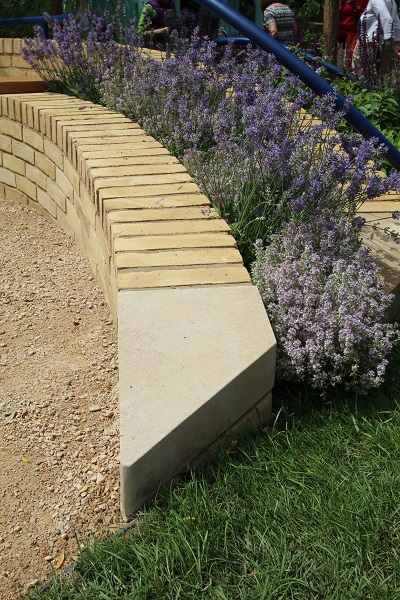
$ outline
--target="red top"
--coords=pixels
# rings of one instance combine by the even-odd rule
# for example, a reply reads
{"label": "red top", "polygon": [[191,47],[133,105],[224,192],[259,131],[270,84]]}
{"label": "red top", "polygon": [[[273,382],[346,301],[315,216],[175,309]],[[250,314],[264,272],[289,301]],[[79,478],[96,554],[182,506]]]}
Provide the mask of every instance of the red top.
{"label": "red top", "polygon": [[368,2],[368,0],[341,0],[339,6],[339,24],[338,37],[343,38],[352,33],[357,34],[357,25],[360,17]]}

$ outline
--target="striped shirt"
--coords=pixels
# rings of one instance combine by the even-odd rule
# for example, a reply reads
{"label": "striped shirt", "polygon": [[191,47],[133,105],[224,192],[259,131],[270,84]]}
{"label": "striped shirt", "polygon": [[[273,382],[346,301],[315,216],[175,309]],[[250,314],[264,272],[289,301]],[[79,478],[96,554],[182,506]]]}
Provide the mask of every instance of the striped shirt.
{"label": "striped shirt", "polygon": [[264,12],[264,29],[268,32],[268,25],[275,21],[278,32],[275,39],[283,44],[290,45],[294,45],[294,35],[293,30],[295,21],[294,14],[288,6],[269,5]]}

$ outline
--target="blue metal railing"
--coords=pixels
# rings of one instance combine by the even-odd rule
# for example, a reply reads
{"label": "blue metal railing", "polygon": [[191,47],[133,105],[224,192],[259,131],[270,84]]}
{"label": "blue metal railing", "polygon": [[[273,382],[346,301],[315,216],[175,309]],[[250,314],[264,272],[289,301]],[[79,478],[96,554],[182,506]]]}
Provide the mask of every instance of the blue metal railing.
{"label": "blue metal railing", "polygon": [[[335,105],[338,110],[343,109],[346,99],[335,91],[329,84],[312,69],[289,50],[264,31],[260,27],[220,0],[195,0],[201,5],[231,25],[242,34],[248,37],[251,42],[266,51],[273,54],[281,64],[298,77],[313,91],[320,96],[330,93],[335,95]],[[354,128],[367,139],[374,137],[387,147],[385,157],[392,166],[400,171],[400,151],[352,105],[347,111],[344,117]]]}
{"label": "blue metal railing", "polygon": [[[348,79],[354,82],[358,82],[361,87],[367,87],[353,75],[344,71],[343,69],[334,64],[315,56],[306,50],[299,49],[298,52],[303,56],[305,61],[314,64],[325,67],[329,72],[336,76]],[[243,45],[252,44],[251,40],[246,37],[219,37],[216,41],[217,45],[226,45],[230,44],[239,45]]]}
{"label": "blue metal railing", "polygon": [[[48,24],[44,16],[28,16],[26,17],[0,18],[0,26],[8,27],[18,25],[29,25],[38,24],[43,30],[45,36],[48,37],[49,35],[49,31]],[[50,15],[50,20],[62,20],[67,19],[71,15],[65,14],[60,15]]]}

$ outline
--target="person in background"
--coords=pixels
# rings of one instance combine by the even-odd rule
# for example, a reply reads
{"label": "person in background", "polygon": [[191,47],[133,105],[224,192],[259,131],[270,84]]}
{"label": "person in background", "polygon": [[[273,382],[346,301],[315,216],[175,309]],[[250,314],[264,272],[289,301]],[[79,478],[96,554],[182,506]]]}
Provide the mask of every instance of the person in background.
{"label": "person in background", "polygon": [[339,18],[338,41],[345,51],[345,63],[347,68],[351,67],[351,65],[353,54],[358,38],[358,32],[357,28],[360,17],[368,2],[368,0],[339,0]]}
{"label": "person in background", "polygon": [[149,0],[144,4],[138,25],[138,33],[146,38],[157,38],[161,41],[167,38],[169,34],[169,29],[167,21],[168,12],[171,11],[176,12],[175,5],[173,0]]}
{"label": "person in background", "polygon": [[275,2],[272,0],[260,0],[260,6],[264,16],[263,21],[263,28],[266,31],[279,42],[285,45],[294,45],[295,39],[295,16],[291,9],[286,5],[280,2]]}
{"label": "person in background", "polygon": [[[389,72],[394,58],[400,54],[400,22],[397,5],[395,0],[369,0],[367,5],[360,18],[360,35],[365,41],[367,45],[370,44],[379,43],[381,47],[380,65],[383,72]],[[358,47],[356,54],[360,53]],[[359,47],[360,40],[357,45]]]}

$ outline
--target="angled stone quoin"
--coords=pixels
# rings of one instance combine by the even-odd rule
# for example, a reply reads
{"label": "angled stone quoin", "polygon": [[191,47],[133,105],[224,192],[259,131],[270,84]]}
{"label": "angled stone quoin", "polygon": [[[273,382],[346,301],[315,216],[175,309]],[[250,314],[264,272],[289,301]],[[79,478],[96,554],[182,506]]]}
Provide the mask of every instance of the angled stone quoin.
{"label": "angled stone quoin", "polygon": [[161,482],[166,482],[201,455],[233,426],[263,422],[269,416],[275,366],[275,339],[257,289],[252,285],[228,226],[209,205],[183,167],[167,150],[128,119],[117,113],[81,100],[51,93],[0,95],[0,193],[35,208],[55,221],[78,243],[88,258],[93,271],[107,298],[118,329],[120,385],[121,483],[121,507],[124,515],[129,516],[154,494]]}

